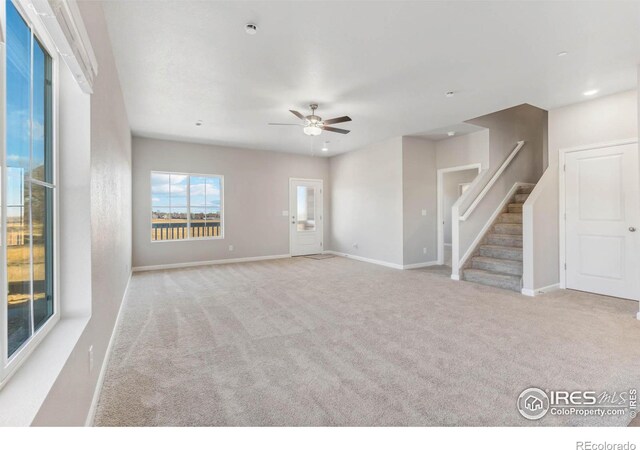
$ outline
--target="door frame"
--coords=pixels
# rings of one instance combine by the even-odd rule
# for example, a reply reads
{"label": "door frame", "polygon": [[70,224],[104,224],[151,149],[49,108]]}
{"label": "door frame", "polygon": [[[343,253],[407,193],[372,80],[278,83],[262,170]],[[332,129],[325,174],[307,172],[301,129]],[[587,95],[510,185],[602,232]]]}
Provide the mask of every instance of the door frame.
{"label": "door frame", "polygon": [[573,153],[602,148],[613,147],[638,143],[638,139],[625,139],[606,142],[603,142],[580,146],[559,149],[559,237],[559,263],[560,281],[559,285],[561,289],[566,289],[566,179],[565,175],[566,163],[566,158],[569,153]]}
{"label": "door frame", "polygon": [[322,233],[321,240],[321,252],[324,253],[324,184],[323,179],[318,179],[294,177],[289,177],[288,196],[287,200],[288,208],[288,215],[287,224],[289,232],[289,255],[293,256],[293,237],[291,224],[292,214],[291,205],[292,187],[293,181],[312,182],[320,182],[320,194],[322,198],[322,211],[320,214],[320,220],[322,228],[321,233]]}
{"label": "door frame", "polygon": [[444,222],[443,224],[444,216],[443,179],[445,173],[475,169],[480,173],[482,169],[482,163],[473,163],[470,164],[439,169],[437,171],[437,263],[440,265],[444,264]]}

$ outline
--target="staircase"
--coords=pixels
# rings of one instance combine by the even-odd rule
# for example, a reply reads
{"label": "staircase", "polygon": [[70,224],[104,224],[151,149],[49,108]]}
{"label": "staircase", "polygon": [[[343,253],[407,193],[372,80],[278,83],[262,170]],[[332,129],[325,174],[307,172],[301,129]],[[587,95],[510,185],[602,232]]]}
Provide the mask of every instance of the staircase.
{"label": "staircase", "polygon": [[511,200],[493,224],[491,229],[485,236],[473,255],[463,270],[462,279],[482,284],[521,292],[523,267],[523,259],[522,248],[523,244],[522,211],[523,204],[533,189],[533,186],[520,186]]}

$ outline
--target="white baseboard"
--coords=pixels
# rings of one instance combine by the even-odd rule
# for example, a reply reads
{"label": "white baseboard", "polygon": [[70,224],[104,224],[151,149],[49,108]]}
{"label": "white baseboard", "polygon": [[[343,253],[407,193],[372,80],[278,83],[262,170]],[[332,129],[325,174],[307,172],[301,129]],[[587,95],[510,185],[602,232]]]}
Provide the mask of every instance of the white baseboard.
{"label": "white baseboard", "polygon": [[114,340],[121,318],[122,312],[124,308],[124,304],[132,277],[132,273],[131,271],[126,285],[118,312],[107,348],[105,354],[100,371],[89,411],[84,426],[89,427],[93,426],[96,412],[97,406],[103,385],[107,367],[111,353]]}
{"label": "white baseboard", "polygon": [[406,270],[409,269],[414,269],[428,267],[436,265],[438,265],[438,261],[430,261],[428,262],[418,263],[405,265],[404,264],[402,268]]}
{"label": "white baseboard", "polygon": [[451,279],[456,281],[460,281],[460,279],[459,275],[455,274],[452,274],[451,277]]}
{"label": "white baseboard", "polygon": [[552,291],[559,289],[560,289],[560,287],[559,283],[556,283],[551,285],[536,289],[528,289],[524,288],[520,291],[523,295],[532,297]]}
{"label": "white baseboard", "polygon": [[324,253],[332,254],[335,255],[364,262],[370,263],[401,270],[404,269],[404,266],[399,264],[387,262],[385,261],[372,259],[341,252],[331,251],[325,251]]}
{"label": "white baseboard", "polygon": [[234,258],[215,260],[180,263],[159,265],[134,267],[133,272],[151,271],[160,270],[183,268],[212,265],[236,263],[268,260],[288,258],[292,256],[289,254],[285,254],[281,255],[273,255],[253,257]]}

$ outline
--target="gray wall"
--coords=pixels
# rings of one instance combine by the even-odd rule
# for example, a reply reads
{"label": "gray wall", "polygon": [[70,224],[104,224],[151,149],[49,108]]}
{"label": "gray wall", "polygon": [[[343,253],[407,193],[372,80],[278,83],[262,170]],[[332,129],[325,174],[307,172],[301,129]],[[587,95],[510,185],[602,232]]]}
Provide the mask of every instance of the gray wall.
{"label": "gray wall", "polygon": [[[437,257],[437,185],[436,152],[434,143],[423,139],[408,137],[402,137],[402,159],[403,169],[402,176],[403,198],[403,261],[405,265],[416,264],[435,261]],[[426,210],[426,215],[422,216],[422,210]],[[426,247],[427,252],[423,253]]]}
{"label": "gray wall", "polygon": [[632,90],[556,109],[549,111],[549,165],[558,166],[559,150],[563,149],[638,137],[638,100],[637,91]]}
{"label": "gray wall", "polygon": [[[91,99],[91,218],[92,316],[85,330],[34,421],[33,425],[84,425],[90,407],[98,376],[130,273],[131,257],[131,141],[126,112],[101,4],[97,2],[79,2],[79,7],[98,61],[99,69]],[[95,365],[92,372],[88,372],[88,349],[93,344]]]}
{"label": "gray wall", "polygon": [[402,138],[398,137],[382,142],[370,145],[362,149],[330,158],[331,182],[331,222],[332,250],[340,252],[400,265],[403,265],[403,235]]}
{"label": "gray wall", "polygon": [[[320,179],[324,180],[324,249],[330,248],[330,204],[329,163],[327,158],[296,155],[278,152],[262,151],[141,138],[133,138],[133,266],[138,267],[218,260],[236,258],[280,255],[289,254],[289,219],[281,214],[289,209],[289,198],[289,177]],[[150,242],[151,197],[150,188],[150,171],[168,171],[224,175],[224,239],[168,242]],[[229,252],[229,245],[233,245],[234,250]]]}
{"label": "gray wall", "polygon": [[435,146],[437,155],[437,169],[455,167],[475,163],[480,163],[483,170],[489,168],[489,130],[485,129],[468,134],[445,139],[435,142]]}

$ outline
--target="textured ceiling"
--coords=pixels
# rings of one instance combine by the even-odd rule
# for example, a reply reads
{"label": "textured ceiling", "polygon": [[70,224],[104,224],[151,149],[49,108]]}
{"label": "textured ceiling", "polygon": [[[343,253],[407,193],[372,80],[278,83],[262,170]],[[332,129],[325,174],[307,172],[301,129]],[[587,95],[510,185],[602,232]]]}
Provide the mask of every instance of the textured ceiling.
{"label": "textured ceiling", "polygon": [[[324,141],[329,140],[330,156],[394,136],[422,134],[524,102],[547,109],[585,100],[584,90],[598,88],[598,96],[634,88],[637,83],[637,67],[640,62],[640,2],[632,2],[346,2],[274,2],[111,1],[103,2],[133,133],[138,135],[307,154],[318,151]],[[310,101],[319,103],[318,115],[327,118],[348,114],[354,121],[343,126],[353,131],[347,136],[325,133],[315,139],[304,135],[299,127],[267,127],[268,122],[295,122],[288,109],[305,111]],[[252,37],[243,31],[246,22],[257,22],[260,31]],[[456,91],[455,97],[446,98],[446,91]],[[194,125],[197,119],[204,122],[200,128]]]}

